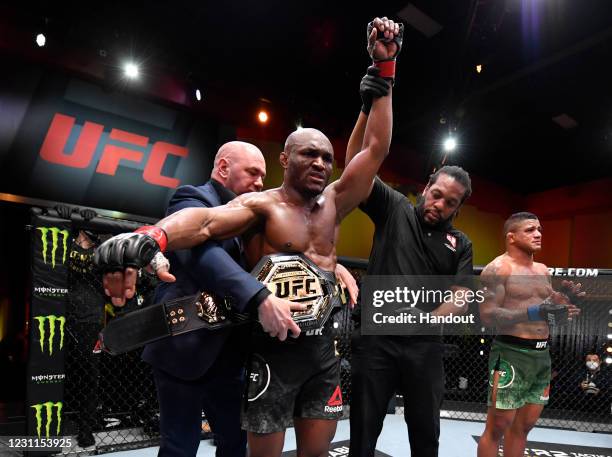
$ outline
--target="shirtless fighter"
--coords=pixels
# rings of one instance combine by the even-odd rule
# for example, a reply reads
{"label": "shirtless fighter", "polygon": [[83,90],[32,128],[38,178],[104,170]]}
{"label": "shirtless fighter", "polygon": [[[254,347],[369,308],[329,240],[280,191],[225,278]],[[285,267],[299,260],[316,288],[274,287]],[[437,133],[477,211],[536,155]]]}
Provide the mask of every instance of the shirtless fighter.
{"label": "shirtless fighter", "polygon": [[[224,239],[244,233],[246,256],[251,268],[262,256],[278,253],[302,253],[321,269],[333,272],[336,265],[336,245],[340,221],[368,195],[375,176],[389,149],[392,125],[391,86],[383,78],[393,79],[394,75],[394,60],[401,47],[400,26],[387,18],[375,18],[368,39],[368,49],[375,65],[381,68],[380,76],[368,76],[387,86],[389,95],[374,99],[366,127],[362,150],[345,169],[340,179],[328,185],[333,163],[333,148],[327,137],[318,130],[306,128],[292,133],[287,139],[279,160],[285,172],[282,187],[259,193],[243,194],[226,205],[213,208],[186,208],[137,233],[110,238],[98,251],[98,262],[104,269],[117,271],[104,275],[105,288],[111,296],[121,298],[132,294],[134,289],[133,271],[122,274],[124,266],[143,267],[160,251],[189,248],[211,239]],[[282,452],[285,430],[293,420],[297,438],[298,456],[325,456],[335,432],[337,419],[341,413],[338,364],[334,351],[333,337],[327,325],[320,331],[283,342],[273,338],[285,339],[287,330],[279,335],[274,329],[267,329],[269,336],[256,331],[252,341],[251,384],[243,413],[243,427],[248,431],[249,456],[279,456]],[[269,372],[269,377],[263,385],[257,381]],[[334,405],[329,407],[332,397]]]}
{"label": "shirtless fighter", "polygon": [[580,314],[580,309],[574,306],[578,299],[584,296],[580,285],[569,281],[563,281],[563,293],[552,290],[549,271],[544,264],[534,262],[534,254],[541,249],[542,228],[536,215],[526,212],[520,212],[509,217],[504,226],[506,252],[487,265],[480,276],[487,291],[486,298],[480,308],[482,322],[488,326],[497,328],[497,335],[491,347],[489,359],[489,395],[486,428],[478,443],[478,457],[497,457],[500,440],[504,436],[504,457],[523,457],[528,432],[532,429],[548,401],[551,367],[548,345],[549,325],[562,325]]}

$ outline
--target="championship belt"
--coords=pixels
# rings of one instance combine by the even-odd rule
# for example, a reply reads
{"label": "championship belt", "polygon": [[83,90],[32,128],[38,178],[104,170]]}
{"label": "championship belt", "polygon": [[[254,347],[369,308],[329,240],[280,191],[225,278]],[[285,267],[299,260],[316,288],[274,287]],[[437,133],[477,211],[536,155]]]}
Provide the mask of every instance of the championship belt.
{"label": "championship belt", "polygon": [[340,287],[335,278],[335,273],[323,270],[302,254],[274,254],[262,258],[251,273],[269,289],[271,293],[280,298],[295,302],[306,304],[307,309],[303,311],[292,312],[293,321],[303,330],[308,330],[320,328],[324,325],[334,308],[340,306]]}
{"label": "championship belt", "polygon": [[[209,292],[199,292],[198,294],[174,299],[137,310],[109,322],[100,334],[98,348],[113,354],[124,353],[165,337],[174,336],[201,329],[215,330],[250,322],[253,317],[249,314],[236,312],[232,307],[231,297],[221,298]],[[329,317],[333,309],[340,306],[342,292],[333,272],[323,271],[302,254],[276,254],[263,257],[251,273],[279,298],[307,304],[307,310],[292,313],[294,321],[303,331],[322,327]]]}

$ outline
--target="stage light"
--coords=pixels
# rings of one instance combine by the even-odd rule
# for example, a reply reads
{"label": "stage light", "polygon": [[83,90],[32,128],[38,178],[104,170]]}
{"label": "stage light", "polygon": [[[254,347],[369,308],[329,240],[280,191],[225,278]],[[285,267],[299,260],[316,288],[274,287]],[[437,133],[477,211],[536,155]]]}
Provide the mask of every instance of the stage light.
{"label": "stage light", "polygon": [[612,354],[612,346],[609,346],[606,348],[606,352]]}
{"label": "stage light", "polygon": [[444,150],[448,152],[451,152],[455,150],[457,145],[456,140],[452,137],[448,137],[444,142]]}
{"label": "stage light", "polygon": [[605,359],[605,363],[608,364],[612,364],[612,357],[606,357]]}
{"label": "stage light", "polygon": [[607,334],[607,339],[612,340],[612,333],[608,333],[610,334]]}
{"label": "stage light", "polygon": [[46,38],[44,34],[40,33],[36,36],[36,44],[40,47],[44,47],[46,43]]}
{"label": "stage light", "polygon": [[269,118],[269,116],[267,112],[263,110],[260,110],[257,116],[258,117],[258,121],[262,124],[266,124],[268,122]]}
{"label": "stage light", "polygon": [[479,353],[481,357],[482,356],[484,355],[484,351],[481,350]]}
{"label": "stage light", "polygon": [[139,74],[139,69],[137,65],[131,62],[124,64],[124,74],[127,78],[131,79],[135,79],[138,78]]}
{"label": "stage light", "polygon": [[195,96],[197,100],[197,101],[201,101],[202,97],[201,92],[199,89],[196,89],[195,92]]}
{"label": "stage light", "polygon": [[333,324],[333,328],[337,329],[339,327],[339,323],[338,322],[334,322]]}
{"label": "stage light", "polygon": [[481,344],[484,344],[485,343],[485,339],[483,338],[481,338],[480,341]]}
{"label": "stage light", "polygon": [[480,74],[482,70],[482,66],[483,65],[480,64],[476,65],[476,71],[479,75]]}

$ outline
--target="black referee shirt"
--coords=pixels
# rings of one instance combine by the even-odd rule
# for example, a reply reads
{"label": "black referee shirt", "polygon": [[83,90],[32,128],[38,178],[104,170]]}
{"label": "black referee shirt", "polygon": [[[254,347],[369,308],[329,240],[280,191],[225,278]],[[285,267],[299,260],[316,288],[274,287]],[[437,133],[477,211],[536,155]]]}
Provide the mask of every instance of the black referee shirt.
{"label": "black referee shirt", "polygon": [[372,191],[366,203],[362,204],[361,208],[371,219],[375,225],[373,244],[367,271],[367,275],[422,275],[469,276],[473,275],[472,243],[466,235],[449,225],[445,227],[430,227],[423,223],[419,217],[416,209],[404,195],[396,191],[376,177]]}

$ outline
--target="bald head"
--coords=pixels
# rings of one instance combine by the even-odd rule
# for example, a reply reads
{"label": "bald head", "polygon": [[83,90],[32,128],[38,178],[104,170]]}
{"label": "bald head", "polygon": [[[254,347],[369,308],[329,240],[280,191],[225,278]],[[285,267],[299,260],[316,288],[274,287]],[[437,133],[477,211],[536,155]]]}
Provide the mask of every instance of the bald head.
{"label": "bald head", "polygon": [[215,157],[213,169],[210,176],[238,195],[248,192],[260,191],[263,187],[263,182],[266,172],[266,165],[262,152],[255,146],[245,142],[237,141],[234,141],[223,144],[219,149]]}
{"label": "bald head", "polygon": [[317,144],[327,149],[333,153],[333,148],[327,136],[317,129],[311,128],[302,128],[293,132],[287,137],[284,148],[284,151],[289,154],[294,151],[296,147],[306,145],[310,143]]}

